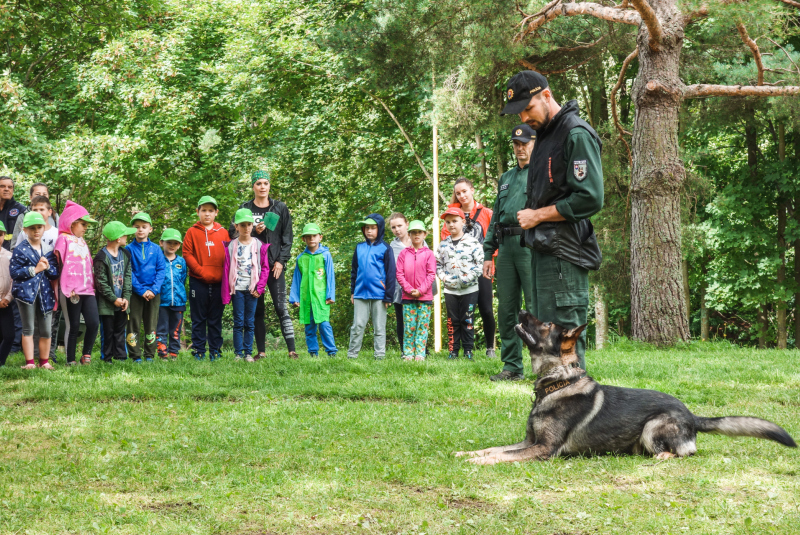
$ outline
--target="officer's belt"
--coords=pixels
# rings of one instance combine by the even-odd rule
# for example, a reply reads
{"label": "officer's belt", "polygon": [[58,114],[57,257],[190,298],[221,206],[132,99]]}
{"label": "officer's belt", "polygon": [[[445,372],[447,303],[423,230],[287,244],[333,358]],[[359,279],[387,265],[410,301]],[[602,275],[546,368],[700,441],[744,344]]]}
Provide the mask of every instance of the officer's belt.
{"label": "officer's belt", "polygon": [[525,231],[519,226],[504,226],[497,223],[497,234],[500,236],[507,236],[522,235]]}

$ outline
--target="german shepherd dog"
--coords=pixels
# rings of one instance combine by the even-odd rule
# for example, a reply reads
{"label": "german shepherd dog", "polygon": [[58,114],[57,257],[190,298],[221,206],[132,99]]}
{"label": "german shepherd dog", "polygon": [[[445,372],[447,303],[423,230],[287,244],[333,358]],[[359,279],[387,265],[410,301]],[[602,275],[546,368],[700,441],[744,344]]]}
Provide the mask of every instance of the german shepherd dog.
{"label": "german shepherd dog", "polygon": [[696,452],[696,432],[700,432],[769,439],[789,447],[797,447],[796,443],[784,429],[773,423],[759,418],[734,416],[730,417],[706,418],[693,415],[684,404],[674,397],[657,391],[606,386],[596,382],[577,366],[576,342],[585,325],[572,330],[551,323],[543,323],[524,310],[519,313],[520,323],[514,328],[530,351],[533,372],[539,377],[534,385],[536,397],[528,419],[525,440],[516,444],[468,452],[458,452],[456,456],[470,456],[469,462],[488,465],[501,462],[542,460],[561,455],[622,454],[642,454],[646,452],[660,460],[691,455]]}

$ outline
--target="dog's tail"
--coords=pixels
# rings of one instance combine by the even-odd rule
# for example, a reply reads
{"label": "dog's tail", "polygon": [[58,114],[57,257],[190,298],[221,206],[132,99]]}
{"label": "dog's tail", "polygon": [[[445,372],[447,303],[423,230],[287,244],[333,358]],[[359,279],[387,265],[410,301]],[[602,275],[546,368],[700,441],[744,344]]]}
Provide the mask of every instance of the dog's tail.
{"label": "dog's tail", "polygon": [[707,418],[695,416],[695,424],[697,431],[714,434],[720,434],[730,436],[745,436],[771,440],[779,443],[788,447],[798,447],[791,436],[781,427],[767,420],[751,417],[745,417],[735,416],[729,417]]}

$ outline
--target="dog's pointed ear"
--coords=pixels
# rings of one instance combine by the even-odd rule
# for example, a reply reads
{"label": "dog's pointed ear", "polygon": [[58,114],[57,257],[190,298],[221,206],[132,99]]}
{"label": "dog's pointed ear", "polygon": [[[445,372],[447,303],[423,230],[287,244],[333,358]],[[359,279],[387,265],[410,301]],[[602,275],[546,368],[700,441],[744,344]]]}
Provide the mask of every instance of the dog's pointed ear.
{"label": "dog's pointed ear", "polygon": [[563,339],[576,339],[584,331],[588,324],[585,324],[578,327],[568,330],[563,333]]}

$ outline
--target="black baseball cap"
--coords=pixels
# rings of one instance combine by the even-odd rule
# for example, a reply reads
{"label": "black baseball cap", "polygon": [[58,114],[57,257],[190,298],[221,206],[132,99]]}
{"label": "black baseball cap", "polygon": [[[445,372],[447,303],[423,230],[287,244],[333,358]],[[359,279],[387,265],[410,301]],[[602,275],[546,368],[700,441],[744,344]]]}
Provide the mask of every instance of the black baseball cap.
{"label": "black baseball cap", "polygon": [[519,114],[526,108],[532,97],[549,87],[547,79],[539,73],[530,70],[526,70],[514,75],[507,83],[507,92],[506,90],[507,103],[500,115]]}
{"label": "black baseball cap", "polygon": [[529,125],[523,123],[513,128],[511,137],[512,141],[515,140],[527,143],[536,138],[536,131],[532,129]]}

